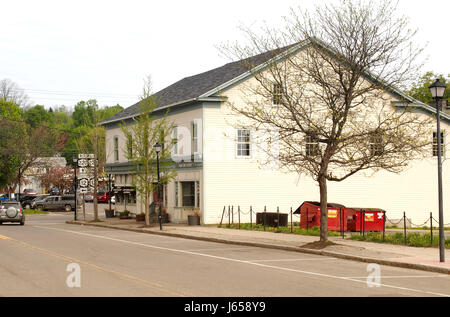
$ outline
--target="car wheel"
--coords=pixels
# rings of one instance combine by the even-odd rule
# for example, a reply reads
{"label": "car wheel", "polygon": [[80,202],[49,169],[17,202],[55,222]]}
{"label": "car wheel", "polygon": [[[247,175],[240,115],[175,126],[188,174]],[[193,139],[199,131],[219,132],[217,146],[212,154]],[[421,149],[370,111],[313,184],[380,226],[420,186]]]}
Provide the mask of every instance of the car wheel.
{"label": "car wheel", "polygon": [[36,209],[39,211],[43,211],[43,206],[41,205],[37,205]]}
{"label": "car wheel", "polygon": [[72,209],[70,205],[65,205],[65,211],[68,212],[72,211]]}
{"label": "car wheel", "polygon": [[25,209],[31,209],[31,205],[29,204],[27,204],[23,207],[25,207]]}
{"label": "car wheel", "polygon": [[24,221],[21,221],[20,224],[21,225],[23,226],[25,223]]}

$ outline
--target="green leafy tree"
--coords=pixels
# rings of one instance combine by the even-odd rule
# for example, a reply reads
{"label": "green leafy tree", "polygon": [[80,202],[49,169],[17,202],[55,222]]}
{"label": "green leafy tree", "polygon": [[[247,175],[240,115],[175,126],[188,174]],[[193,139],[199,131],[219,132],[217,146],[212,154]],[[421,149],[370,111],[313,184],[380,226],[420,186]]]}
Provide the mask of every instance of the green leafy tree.
{"label": "green leafy tree", "polygon": [[446,77],[441,74],[436,74],[432,72],[426,72],[425,74],[412,84],[410,89],[406,91],[407,94],[414,98],[427,104],[434,102],[430,92],[429,87],[435,80],[439,78],[441,82],[443,82],[447,87],[444,97],[446,100],[450,99],[450,74]]}
{"label": "green leafy tree", "polygon": [[21,116],[21,108],[14,103],[0,99],[0,126],[2,130],[0,134],[0,189],[8,186],[14,179],[19,169],[21,152],[17,151],[19,143],[23,147],[27,147],[27,132],[26,125]]}
{"label": "green leafy tree", "polygon": [[28,109],[29,110],[24,111],[24,118],[26,123],[32,128],[36,128],[40,125],[46,125],[52,127],[54,126],[54,117],[53,113],[49,112],[41,105],[35,105],[35,106]]}
{"label": "green leafy tree", "polygon": [[95,113],[98,109],[97,101],[93,99],[90,100],[78,102],[74,109],[72,116],[74,126],[76,127],[84,125],[87,126],[93,126],[95,122]]}

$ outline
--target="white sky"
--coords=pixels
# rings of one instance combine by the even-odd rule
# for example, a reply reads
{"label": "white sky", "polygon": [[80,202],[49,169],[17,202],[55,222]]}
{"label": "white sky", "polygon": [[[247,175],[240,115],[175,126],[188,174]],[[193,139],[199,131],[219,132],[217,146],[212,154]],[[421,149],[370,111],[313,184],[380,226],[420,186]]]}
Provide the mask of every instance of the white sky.
{"label": "white sky", "polygon": [[[265,21],[274,26],[281,25],[282,16],[288,15],[290,7],[311,7],[315,4],[325,2],[316,0],[219,0],[100,1],[96,0],[84,1],[40,1],[0,0],[0,79],[9,78],[23,88],[34,103],[43,104],[47,107],[63,104],[72,108],[78,101],[95,98],[100,106],[119,104],[126,108],[136,102],[141,92],[144,77],[151,74],[155,92],[183,78],[223,65],[230,61],[220,56],[216,46],[224,42],[242,39],[242,33],[238,28],[241,24],[248,25]],[[429,57],[423,70],[450,75],[448,16],[450,9],[450,0],[434,0],[426,2],[417,0],[399,0],[399,10],[410,18],[410,27],[418,29],[417,41],[427,44],[423,57]]]}

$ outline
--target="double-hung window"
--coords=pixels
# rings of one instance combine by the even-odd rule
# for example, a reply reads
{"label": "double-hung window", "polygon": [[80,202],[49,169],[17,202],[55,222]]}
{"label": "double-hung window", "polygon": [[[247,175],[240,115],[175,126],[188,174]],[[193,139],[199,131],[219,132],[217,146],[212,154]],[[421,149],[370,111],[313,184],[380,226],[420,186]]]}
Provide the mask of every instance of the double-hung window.
{"label": "double-hung window", "polygon": [[273,100],[272,100],[274,105],[278,105],[282,103],[283,89],[283,85],[277,83],[273,85],[273,90],[272,94]]}
{"label": "double-hung window", "polygon": [[116,135],[114,138],[114,159],[115,161],[119,161],[119,145],[118,138]]}
{"label": "double-hung window", "polygon": [[246,129],[238,129],[237,132],[237,138],[236,147],[237,145],[236,153],[237,157],[250,157],[251,153],[251,145],[250,130]]}
{"label": "double-hung window", "polygon": [[172,130],[173,149],[173,155],[178,155],[178,127],[176,126],[174,126]]}
{"label": "double-hung window", "polygon": [[195,205],[195,182],[181,182],[182,192],[182,206],[185,207],[194,207]]}
{"label": "double-hung window", "polygon": [[[438,147],[437,136],[437,132],[433,132],[433,156],[438,156]],[[444,156],[445,150],[444,133],[443,130],[440,134],[441,155],[442,156]]]}
{"label": "double-hung window", "polygon": [[195,121],[193,121],[191,125],[192,127],[192,141],[191,139],[192,147],[192,152],[190,153],[194,154],[198,153],[198,123]]}
{"label": "double-hung window", "polygon": [[381,133],[377,132],[372,132],[369,137],[370,153],[373,156],[377,156],[382,155],[383,152],[382,137]]}
{"label": "double-hung window", "polygon": [[319,145],[318,138],[313,134],[307,134],[305,138],[305,154],[308,156],[315,156],[319,155]]}
{"label": "double-hung window", "polygon": [[131,160],[133,156],[133,138],[131,134],[128,137],[127,143],[128,151],[128,156]]}

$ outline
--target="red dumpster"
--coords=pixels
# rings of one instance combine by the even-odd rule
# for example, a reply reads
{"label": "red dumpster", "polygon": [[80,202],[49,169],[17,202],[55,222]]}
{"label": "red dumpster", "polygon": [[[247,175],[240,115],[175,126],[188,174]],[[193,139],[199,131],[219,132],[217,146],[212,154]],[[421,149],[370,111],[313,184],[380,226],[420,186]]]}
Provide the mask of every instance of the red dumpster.
{"label": "red dumpster", "polygon": [[[383,231],[384,219],[386,211],[379,208],[368,208],[348,207],[349,210],[353,211],[352,219],[348,223],[348,227],[349,231]],[[364,221],[360,221],[363,219],[364,214]]]}
{"label": "red dumpster", "polygon": [[[320,202],[304,201],[300,207],[298,207],[294,214],[300,214],[300,228],[311,228],[315,226],[320,227]],[[352,217],[355,211],[351,210],[347,210],[344,205],[333,203],[327,203],[328,215],[328,230],[337,231],[342,230],[341,225],[341,219],[344,219],[344,230],[347,230],[347,218],[353,219]]]}

